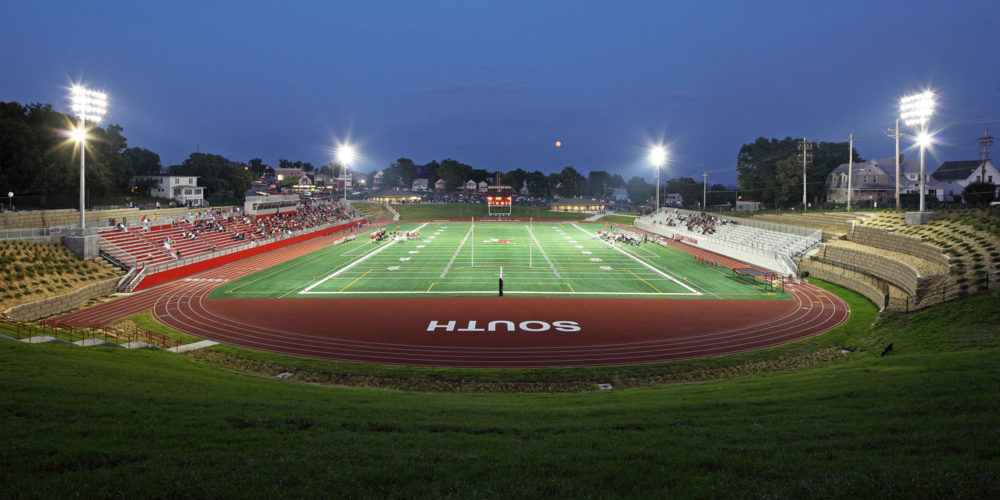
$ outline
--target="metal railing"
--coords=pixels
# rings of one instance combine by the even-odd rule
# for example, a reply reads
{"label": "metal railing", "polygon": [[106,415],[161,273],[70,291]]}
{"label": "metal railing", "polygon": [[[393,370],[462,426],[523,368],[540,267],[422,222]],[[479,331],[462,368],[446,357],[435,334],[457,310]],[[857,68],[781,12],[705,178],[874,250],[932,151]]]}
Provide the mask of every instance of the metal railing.
{"label": "metal railing", "polygon": [[180,341],[166,335],[136,326],[126,329],[103,326],[78,327],[57,323],[49,323],[45,322],[34,324],[9,320],[0,318],[0,333],[13,337],[19,340],[26,339],[31,340],[38,337],[47,336],[72,342],[76,342],[88,340],[101,341],[118,344],[139,341],[166,349],[172,349],[181,346]]}

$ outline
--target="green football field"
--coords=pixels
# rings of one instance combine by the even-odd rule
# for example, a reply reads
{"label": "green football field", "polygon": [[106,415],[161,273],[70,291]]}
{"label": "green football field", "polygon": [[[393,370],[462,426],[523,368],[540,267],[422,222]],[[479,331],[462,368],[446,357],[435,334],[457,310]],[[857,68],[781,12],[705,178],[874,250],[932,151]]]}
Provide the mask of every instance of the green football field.
{"label": "green football field", "polygon": [[[213,292],[212,297],[247,298],[437,296],[497,296],[501,275],[504,295],[568,297],[786,299],[790,296],[779,291],[768,291],[733,276],[732,270],[703,263],[684,252],[651,242],[639,245],[613,244],[598,237],[598,231],[606,231],[605,224],[504,222],[432,222],[424,223],[392,223],[382,227],[389,233],[379,244],[372,241],[369,233],[359,233],[354,240],[327,247],[226,284]],[[405,239],[405,232],[419,233]]]}

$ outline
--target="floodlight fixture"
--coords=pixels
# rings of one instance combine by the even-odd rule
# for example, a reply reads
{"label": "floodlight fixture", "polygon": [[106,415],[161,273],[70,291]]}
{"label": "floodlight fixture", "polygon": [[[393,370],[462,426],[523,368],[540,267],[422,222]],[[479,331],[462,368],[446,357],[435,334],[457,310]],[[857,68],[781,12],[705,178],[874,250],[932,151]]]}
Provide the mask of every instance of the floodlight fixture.
{"label": "floodlight fixture", "polygon": [[920,152],[919,207],[920,212],[925,212],[925,171],[924,160],[925,150],[930,141],[927,131],[929,119],[933,114],[936,101],[936,95],[931,89],[923,92],[906,96],[900,99],[900,117],[906,126],[918,128],[920,134],[917,141],[920,146]]}
{"label": "floodlight fixture", "polygon": [[72,108],[75,115],[84,120],[96,123],[100,123],[107,111],[108,103],[108,99],[107,94],[87,89],[81,86],[77,85],[71,88],[71,92]]}
{"label": "floodlight fixture", "polygon": [[86,140],[86,131],[82,128],[78,127],[69,132],[69,135],[72,140],[79,143]]}
{"label": "floodlight fixture", "polygon": [[933,114],[936,101],[936,95],[932,90],[927,91],[903,97],[900,101],[900,117],[906,126],[924,126]]}
{"label": "floodlight fixture", "polygon": [[339,147],[337,151],[337,157],[339,162],[346,167],[348,165],[352,163],[355,158],[356,154],[355,147],[346,144]]}
{"label": "floodlight fixture", "polygon": [[930,145],[934,141],[931,135],[925,131],[918,135],[916,139],[917,142],[920,147],[924,148]]}
{"label": "floodlight fixture", "polygon": [[346,201],[347,197],[348,171],[350,165],[354,160],[356,156],[356,151],[354,147],[349,144],[343,144],[337,148],[337,158],[344,168],[344,198]]}
{"label": "floodlight fixture", "polygon": [[74,85],[70,90],[71,106],[74,113],[80,120],[79,127],[70,134],[80,145],[80,184],[79,203],[81,236],[84,236],[85,222],[85,160],[86,138],[86,121],[99,123],[107,112],[108,104],[108,97],[105,93],[91,90],[79,85]]}
{"label": "floodlight fixture", "polygon": [[656,145],[651,148],[649,154],[649,158],[652,164],[657,167],[661,167],[665,162],[667,155],[667,151],[665,147],[661,145]]}

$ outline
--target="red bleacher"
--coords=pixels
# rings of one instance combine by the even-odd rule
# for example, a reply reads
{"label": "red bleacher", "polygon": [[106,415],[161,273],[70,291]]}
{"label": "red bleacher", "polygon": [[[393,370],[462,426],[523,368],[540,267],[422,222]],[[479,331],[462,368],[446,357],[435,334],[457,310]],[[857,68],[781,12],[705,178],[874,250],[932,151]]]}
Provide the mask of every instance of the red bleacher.
{"label": "red bleacher", "polygon": [[[183,235],[195,231],[195,226],[187,221],[176,221],[171,224],[152,226],[147,229],[143,227],[130,227],[127,232],[116,228],[110,228],[99,233],[102,249],[129,266],[141,267],[174,261],[174,256],[164,248],[164,240],[171,240],[170,251],[179,250],[182,259],[212,252],[213,244],[216,250],[221,250],[260,238],[252,232],[251,227],[240,220],[227,221],[223,219],[216,219],[215,223],[221,224],[226,231],[202,230],[194,240]],[[235,238],[238,233],[245,233],[245,240],[239,240]]]}

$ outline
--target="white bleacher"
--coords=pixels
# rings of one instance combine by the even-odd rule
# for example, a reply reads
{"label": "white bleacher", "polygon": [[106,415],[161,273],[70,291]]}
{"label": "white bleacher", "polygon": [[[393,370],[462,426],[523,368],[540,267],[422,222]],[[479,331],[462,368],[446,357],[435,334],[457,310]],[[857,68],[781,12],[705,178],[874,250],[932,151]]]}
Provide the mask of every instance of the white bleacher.
{"label": "white bleacher", "polygon": [[[816,249],[821,240],[821,231],[798,228],[792,229],[801,234],[755,227],[758,223],[751,223],[743,219],[733,219],[714,213],[717,220],[712,231],[706,232],[702,227],[695,227],[690,231],[687,226],[687,219],[701,214],[693,211],[667,209],[635,220],[635,226],[667,237],[686,237],[688,242],[718,253],[726,253],[738,259],[789,274],[796,274],[797,270],[792,262]],[[787,229],[784,225],[774,224],[775,229]]]}

